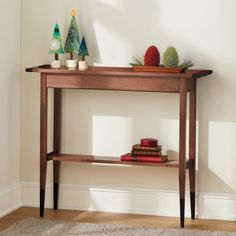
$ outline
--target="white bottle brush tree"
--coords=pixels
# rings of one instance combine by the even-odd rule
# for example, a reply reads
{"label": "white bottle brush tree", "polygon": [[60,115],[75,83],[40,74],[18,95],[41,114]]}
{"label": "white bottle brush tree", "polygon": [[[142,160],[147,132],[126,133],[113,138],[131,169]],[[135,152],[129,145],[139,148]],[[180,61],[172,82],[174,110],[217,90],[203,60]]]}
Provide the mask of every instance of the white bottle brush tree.
{"label": "white bottle brush tree", "polygon": [[54,29],[53,37],[51,43],[51,45],[49,51],[50,54],[55,54],[55,60],[58,61],[59,59],[59,54],[64,54],[64,51],[62,43],[61,36],[58,23],[56,23]]}

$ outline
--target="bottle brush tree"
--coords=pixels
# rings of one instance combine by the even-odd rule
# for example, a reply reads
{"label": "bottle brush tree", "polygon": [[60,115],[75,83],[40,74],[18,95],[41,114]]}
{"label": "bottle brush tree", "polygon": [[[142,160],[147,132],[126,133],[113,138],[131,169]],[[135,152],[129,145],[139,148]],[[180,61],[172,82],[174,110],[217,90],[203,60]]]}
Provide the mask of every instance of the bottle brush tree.
{"label": "bottle brush tree", "polygon": [[76,17],[76,12],[73,8],[71,15],[72,13],[72,16],[68,32],[65,44],[65,51],[66,53],[70,53],[70,59],[73,60],[73,54],[76,53],[78,54],[79,52],[80,44],[79,33],[77,25],[75,15]]}
{"label": "bottle brush tree", "polygon": [[81,56],[82,61],[85,61],[85,56],[89,56],[87,45],[84,37],[83,36],[82,41],[80,45],[79,52],[79,56]]}
{"label": "bottle brush tree", "polygon": [[52,37],[51,45],[49,51],[50,54],[55,54],[55,60],[59,60],[59,54],[63,54],[64,52],[63,46],[62,43],[61,36],[58,23],[56,23],[54,28],[53,39]]}

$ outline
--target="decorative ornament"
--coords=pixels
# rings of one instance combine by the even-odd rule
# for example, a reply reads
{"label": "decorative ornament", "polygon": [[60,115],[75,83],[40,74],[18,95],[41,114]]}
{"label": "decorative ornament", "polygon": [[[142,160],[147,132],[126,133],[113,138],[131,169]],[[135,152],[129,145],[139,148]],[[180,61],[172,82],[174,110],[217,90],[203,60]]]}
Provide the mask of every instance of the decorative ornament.
{"label": "decorative ornament", "polygon": [[160,64],[160,54],[158,49],[154,46],[150,46],[146,51],[145,55],[144,57],[140,56],[137,56],[133,58],[133,62],[129,64],[133,66],[133,70],[137,72],[149,72],[170,73],[182,73],[187,69],[192,66],[193,66],[193,64],[191,60],[186,60],[181,64],[179,66],[179,57],[177,52],[175,48],[171,46],[166,49],[168,50],[165,51],[163,60],[164,64]]}
{"label": "decorative ornament", "polygon": [[88,62],[85,60],[85,56],[89,56],[87,45],[84,36],[82,39],[81,45],[80,43],[79,56],[81,56],[81,60],[79,62],[79,70],[84,70],[88,69]]}
{"label": "decorative ornament", "polygon": [[144,65],[147,66],[156,66],[156,67],[160,65],[160,55],[159,51],[156,46],[150,46],[146,51],[144,58]]}
{"label": "decorative ornament", "polygon": [[179,62],[179,58],[177,50],[172,46],[169,46],[166,50],[163,57],[163,62],[165,67],[177,67]]}
{"label": "decorative ornament", "polygon": [[80,45],[79,52],[79,56],[82,56],[82,61],[85,61],[85,56],[89,56],[89,55],[86,42],[84,37],[83,36],[82,41]]}
{"label": "decorative ornament", "polygon": [[58,22],[57,22],[54,27],[54,31],[52,41],[51,40],[51,45],[49,51],[50,54],[55,54],[55,60],[52,61],[51,66],[53,68],[59,68],[61,67],[61,63],[59,59],[59,54],[64,54],[64,51],[62,43],[61,36],[59,28]]}
{"label": "decorative ornament", "polygon": [[74,53],[78,54],[79,53],[80,43],[79,34],[77,25],[75,15],[76,17],[76,13],[75,9],[73,9],[71,14],[72,16],[69,29],[68,32],[65,44],[65,51],[66,53],[70,53],[70,60],[67,60],[67,66],[70,67],[74,68],[77,67],[77,60],[74,60]]}

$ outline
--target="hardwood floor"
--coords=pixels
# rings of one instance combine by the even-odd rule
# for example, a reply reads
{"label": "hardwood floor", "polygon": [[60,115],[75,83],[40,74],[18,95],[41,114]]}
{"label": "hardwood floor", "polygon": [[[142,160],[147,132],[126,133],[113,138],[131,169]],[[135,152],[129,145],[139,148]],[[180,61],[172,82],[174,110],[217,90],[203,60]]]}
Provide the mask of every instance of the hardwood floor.
{"label": "hardwood floor", "polygon": [[[98,212],[89,212],[69,210],[59,210],[55,211],[50,209],[46,209],[45,214],[45,219],[56,220],[71,221],[82,222],[99,223],[110,224],[124,224],[134,226],[159,227],[174,227],[179,228],[179,218],[166,217],[152,216],[141,215],[125,214],[121,214]],[[193,220],[187,219],[185,223],[185,228],[196,229],[210,230],[223,231],[236,231],[236,222],[232,221],[203,220],[199,219]],[[1,219],[0,220],[0,230],[4,229],[12,225],[12,224],[25,218],[39,218],[39,212],[38,208],[23,207],[19,209]]]}

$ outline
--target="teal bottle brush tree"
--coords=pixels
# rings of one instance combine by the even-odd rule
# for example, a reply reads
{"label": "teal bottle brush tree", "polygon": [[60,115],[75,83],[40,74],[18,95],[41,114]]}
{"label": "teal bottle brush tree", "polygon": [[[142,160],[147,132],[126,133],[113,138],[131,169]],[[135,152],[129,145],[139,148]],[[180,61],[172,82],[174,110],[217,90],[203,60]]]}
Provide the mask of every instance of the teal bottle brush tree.
{"label": "teal bottle brush tree", "polygon": [[58,23],[56,23],[54,29],[53,37],[51,43],[51,45],[49,51],[50,54],[54,54],[55,56],[55,60],[52,60],[51,65],[52,68],[60,68],[61,66],[61,61],[59,59],[59,54],[64,54],[64,51],[61,38],[59,27]]}
{"label": "teal bottle brush tree", "polygon": [[88,56],[89,56],[87,45],[84,36],[82,39],[81,45],[80,43],[79,56],[81,57],[79,61],[79,70],[84,70],[88,69],[88,62],[87,62],[85,57]]}
{"label": "teal bottle brush tree", "polygon": [[76,12],[75,9],[73,9],[71,14],[72,16],[68,32],[65,44],[65,53],[69,53],[70,55],[70,59],[66,61],[66,66],[70,68],[76,68],[77,66],[77,59],[74,58],[75,54],[78,54],[79,52],[80,46],[80,42],[78,29],[75,16],[76,16]]}

